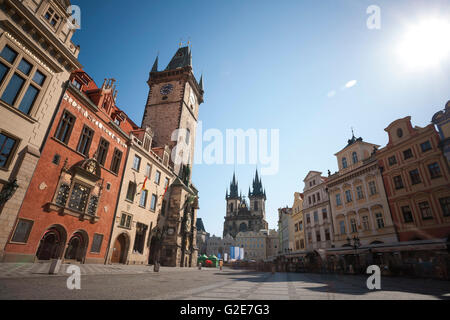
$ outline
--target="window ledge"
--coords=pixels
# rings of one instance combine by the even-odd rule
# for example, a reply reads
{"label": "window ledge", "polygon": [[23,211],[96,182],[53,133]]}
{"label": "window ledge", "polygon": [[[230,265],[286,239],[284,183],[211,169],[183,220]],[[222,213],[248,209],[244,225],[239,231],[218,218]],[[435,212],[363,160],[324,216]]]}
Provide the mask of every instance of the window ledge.
{"label": "window ledge", "polygon": [[5,108],[19,116],[23,118],[29,122],[33,124],[37,122],[37,120],[28,115],[25,114],[16,108],[13,107],[0,100],[0,106],[4,107]]}

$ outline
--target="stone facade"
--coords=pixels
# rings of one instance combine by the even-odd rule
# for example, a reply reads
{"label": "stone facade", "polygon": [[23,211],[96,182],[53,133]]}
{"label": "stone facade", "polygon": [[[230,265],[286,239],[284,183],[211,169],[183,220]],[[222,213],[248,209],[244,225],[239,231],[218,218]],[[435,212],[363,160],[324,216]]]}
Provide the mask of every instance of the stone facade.
{"label": "stone facade", "polygon": [[423,128],[411,126],[411,116],[393,122],[385,130],[389,136],[389,143],[382,149],[377,152],[376,156],[379,165],[383,170],[383,178],[392,214],[400,241],[410,241],[434,239],[444,239],[450,236],[450,174],[446,159],[442,151],[439,147],[440,143],[439,135],[433,124]]}
{"label": "stone facade", "polygon": [[328,194],[326,191],[326,178],[321,176],[322,172],[310,171],[304,180],[305,186],[304,190],[303,213],[305,225],[306,250],[311,251],[329,248],[332,246],[333,232],[332,216],[331,215]]}
{"label": "stone facade", "polygon": [[230,254],[230,247],[238,246],[237,245],[237,243],[234,238],[233,238],[229,235],[223,238],[217,237],[214,235],[206,240],[206,255],[209,256],[214,255],[218,257],[219,257],[219,255],[223,258],[226,252],[229,256]]}
{"label": "stone facade", "polygon": [[326,182],[330,199],[334,230],[334,244],[337,248],[353,246],[348,242],[355,237],[360,239],[360,245],[370,245],[396,242],[397,238],[389,207],[381,173],[376,160],[374,151],[380,146],[364,142],[362,138],[357,139],[353,136],[346,147],[336,154],[339,168],[339,172],[329,177]]}
{"label": "stone facade", "polygon": [[[5,246],[13,230],[19,210],[39,159],[42,145],[49,126],[64,89],[64,82],[68,80],[71,72],[81,67],[77,59],[80,48],[72,43],[71,39],[75,29],[70,27],[69,15],[66,11],[70,1],[26,0],[5,0],[0,2],[0,19],[2,23],[0,27],[0,51],[5,53],[0,60],[5,71],[0,88],[0,106],[2,114],[0,121],[0,139],[8,139],[12,145],[0,167],[0,187],[13,182],[17,179],[18,188],[10,200],[0,207],[0,260],[3,255]],[[16,92],[12,80],[14,78],[19,81],[25,80],[24,85]],[[29,69],[27,75],[17,68],[22,59]],[[27,102],[24,95],[36,97]],[[5,95],[7,88],[9,95]],[[49,10],[54,10],[51,15]],[[34,83],[32,88],[29,83]]]}
{"label": "stone facade", "polygon": [[165,215],[160,217],[153,241],[156,241],[159,253],[157,258],[163,266],[193,266],[197,264],[198,249],[196,243],[197,234],[196,225],[198,202],[198,192],[191,182],[191,169],[194,157],[195,141],[199,110],[199,106],[203,103],[203,82],[201,78],[198,83],[193,73],[191,51],[189,47],[183,47],[178,49],[166,69],[162,71],[158,71],[158,57],[156,60],[150,73],[148,84],[150,89],[142,123],[143,128],[150,127],[154,133],[153,140],[153,146],[161,148],[168,147],[171,152],[169,162],[177,176],[167,191],[168,200],[164,211]]}
{"label": "stone facade", "polygon": [[139,264],[154,264],[156,247],[152,243],[152,237],[157,226],[159,216],[164,213],[166,191],[176,175],[163,159],[168,159],[169,155],[167,150],[161,158],[151,149],[152,141],[152,133],[151,128],[131,131],[130,136],[129,149],[114,223],[108,257],[108,263]]}
{"label": "stone facade", "polygon": [[209,239],[209,233],[207,233],[205,227],[201,218],[197,218],[196,226],[197,230],[197,240],[198,254],[199,256],[207,253],[207,242]]}
{"label": "stone facade", "polygon": [[434,115],[432,119],[432,123],[436,125],[438,129],[440,140],[439,146],[443,152],[447,160],[447,165],[450,169],[450,101],[448,101],[446,105],[444,110],[438,112]]}
{"label": "stone facade", "polygon": [[278,211],[279,220],[278,221],[279,248],[279,254],[286,253],[293,251],[294,243],[292,242],[293,236],[292,237],[293,232],[292,225],[293,227],[292,218],[292,208],[287,207],[285,208],[280,208]]}
{"label": "stone facade", "polygon": [[298,251],[305,250],[306,246],[305,245],[305,230],[303,210],[304,194],[296,192],[294,195],[294,202],[292,208],[293,213],[292,214],[292,218],[290,221],[293,226],[289,228],[293,231],[292,239],[294,246],[293,250]]}

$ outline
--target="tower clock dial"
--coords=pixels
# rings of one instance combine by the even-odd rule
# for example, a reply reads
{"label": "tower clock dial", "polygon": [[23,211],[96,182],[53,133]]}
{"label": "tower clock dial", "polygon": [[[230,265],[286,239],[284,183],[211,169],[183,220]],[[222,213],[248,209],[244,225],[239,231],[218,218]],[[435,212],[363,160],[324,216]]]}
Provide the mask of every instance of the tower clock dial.
{"label": "tower clock dial", "polygon": [[191,88],[190,95],[189,99],[191,104],[191,105],[195,105],[196,101],[196,98],[194,93],[192,89]]}
{"label": "tower clock dial", "polygon": [[162,95],[166,95],[170,94],[173,90],[173,85],[171,84],[167,84],[163,86],[162,87],[160,91],[160,92]]}

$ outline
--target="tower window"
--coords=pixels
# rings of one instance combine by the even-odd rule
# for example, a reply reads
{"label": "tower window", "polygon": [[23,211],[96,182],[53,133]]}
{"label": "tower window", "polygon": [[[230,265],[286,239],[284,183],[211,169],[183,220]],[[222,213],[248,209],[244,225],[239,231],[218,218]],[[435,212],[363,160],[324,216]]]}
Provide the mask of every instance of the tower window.
{"label": "tower window", "polygon": [[343,169],[346,169],[348,167],[347,160],[345,157],[343,158],[342,159],[342,165]]}
{"label": "tower window", "polygon": [[109,145],[110,145],[109,142],[102,138],[100,141],[97,153],[97,159],[99,163],[103,166],[105,165],[106,159],[108,153]]}

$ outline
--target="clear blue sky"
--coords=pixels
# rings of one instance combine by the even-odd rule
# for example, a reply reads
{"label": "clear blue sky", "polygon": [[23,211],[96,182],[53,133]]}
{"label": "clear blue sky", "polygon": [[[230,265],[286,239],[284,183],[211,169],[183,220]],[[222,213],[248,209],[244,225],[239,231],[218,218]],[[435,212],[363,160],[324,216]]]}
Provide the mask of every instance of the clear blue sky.
{"label": "clear blue sky", "polygon": [[[357,136],[362,136],[367,141],[384,146],[387,142],[387,134],[383,131],[392,121],[410,115],[414,125],[424,126],[429,124],[434,113],[443,108],[450,95],[450,59],[443,60],[440,67],[413,71],[406,68],[394,49],[403,36],[406,26],[428,16],[437,14],[450,21],[450,1],[378,0],[327,0],[318,1],[284,0],[170,1],[114,0],[102,1],[72,0],[73,4],[80,6],[82,11],[81,29],[75,35],[74,42],[81,46],[80,60],[86,70],[100,85],[106,76],[118,79],[118,103],[136,123],[140,125],[148,92],[147,82],[149,71],[159,51],[160,67],[165,67],[177,49],[180,39],[192,41],[194,71],[197,77],[204,73],[205,102],[201,107],[200,116],[204,129],[280,129],[280,169],[277,175],[262,177],[267,193],[267,218],[271,228],[276,228],[277,208],[292,205],[294,192],[303,190],[303,180],[309,170],[336,171],[337,165],[334,154],[345,146],[353,126]],[[233,174],[234,166],[212,166],[200,165],[193,168],[193,179],[200,192],[200,204],[199,217],[203,218],[207,231],[221,236],[225,211],[225,191]],[[255,170],[254,165],[236,166],[240,186],[246,196]],[[381,30],[368,30],[366,8],[373,3],[381,8]],[[343,86],[351,80],[358,80],[354,87],[342,91]],[[333,90],[337,91],[333,97],[327,95]],[[441,40],[448,42],[449,34]]]}

